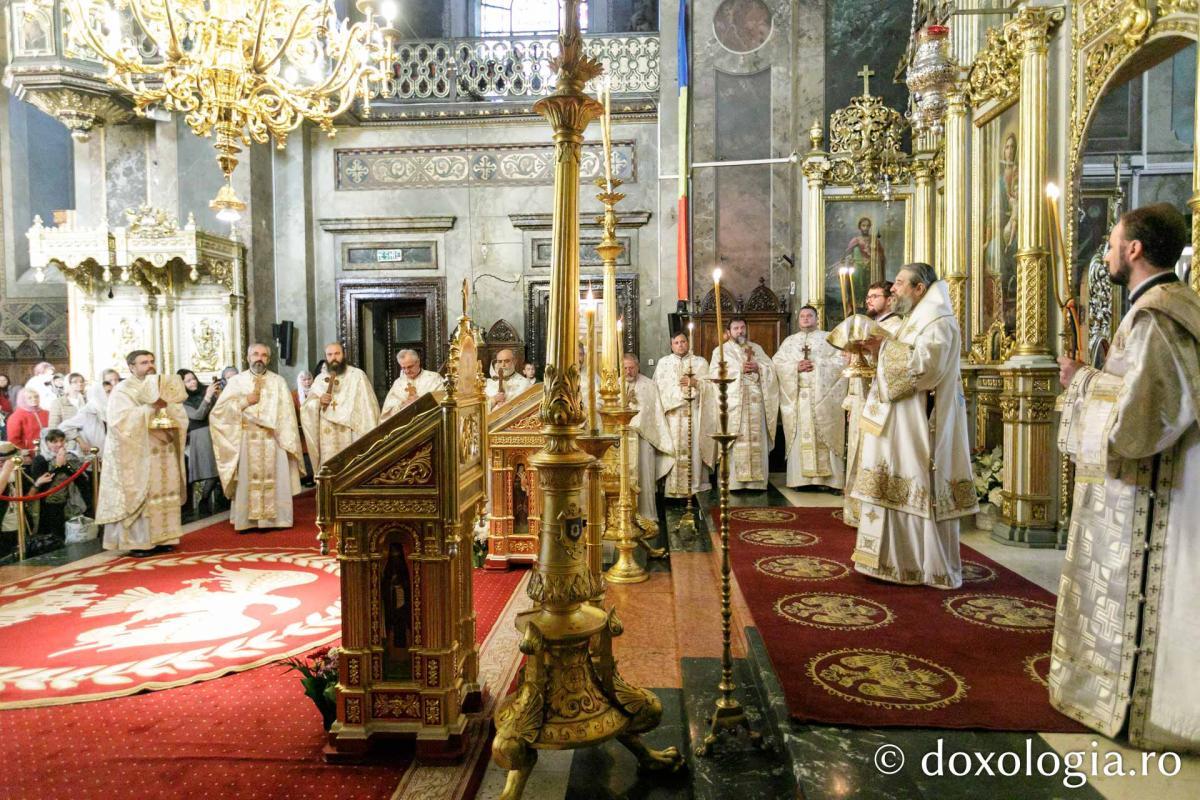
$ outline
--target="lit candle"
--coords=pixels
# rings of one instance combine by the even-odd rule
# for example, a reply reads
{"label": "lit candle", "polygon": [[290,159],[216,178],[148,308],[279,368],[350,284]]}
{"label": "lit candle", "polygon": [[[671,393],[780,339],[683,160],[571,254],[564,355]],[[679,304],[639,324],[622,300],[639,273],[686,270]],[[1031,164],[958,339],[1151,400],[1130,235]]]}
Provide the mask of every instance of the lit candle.
{"label": "lit candle", "polygon": [[587,375],[587,415],[589,431],[594,434],[597,430],[596,417],[595,379],[597,366],[596,353],[596,337],[595,322],[596,306],[591,290],[589,289],[584,307],[586,325],[587,359],[586,363]]}
{"label": "lit candle", "polygon": [[[623,358],[619,359],[618,376],[619,385],[620,389],[619,400],[622,407],[627,405],[626,383],[623,372]],[[618,341],[623,351],[623,317],[617,320],[617,325]]]}
{"label": "lit candle", "polygon": [[838,271],[840,293],[843,310],[843,316],[846,317],[850,316],[847,293],[847,288],[848,268],[843,265]]}
{"label": "lit candle", "polygon": [[602,91],[604,112],[601,126],[603,141],[603,152],[607,193],[613,193],[612,173],[611,136],[611,89],[606,85]]}
{"label": "lit candle", "polygon": [[1059,296],[1058,301],[1060,305],[1064,305],[1070,294],[1067,281],[1065,244],[1062,239],[1057,206],[1060,191],[1056,184],[1048,183],[1046,187],[1047,202],[1052,241],[1051,246],[1051,268],[1056,278],[1056,282],[1061,283],[1057,288]]}
{"label": "lit candle", "polygon": [[850,312],[847,316],[853,315],[857,309],[856,291],[854,281],[854,275],[855,271],[853,266],[847,266],[847,282],[849,290],[850,300]]}
{"label": "lit candle", "polygon": [[718,355],[719,361],[723,364],[725,360],[724,347],[724,329],[722,319],[722,308],[720,282],[722,272],[720,268],[715,268],[712,274],[714,284],[714,288],[716,308],[716,318],[718,329]]}
{"label": "lit candle", "polygon": [[689,321],[687,326],[688,328],[688,354],[690,358],[694,353],[693,341],[694,331],[694,322]]}

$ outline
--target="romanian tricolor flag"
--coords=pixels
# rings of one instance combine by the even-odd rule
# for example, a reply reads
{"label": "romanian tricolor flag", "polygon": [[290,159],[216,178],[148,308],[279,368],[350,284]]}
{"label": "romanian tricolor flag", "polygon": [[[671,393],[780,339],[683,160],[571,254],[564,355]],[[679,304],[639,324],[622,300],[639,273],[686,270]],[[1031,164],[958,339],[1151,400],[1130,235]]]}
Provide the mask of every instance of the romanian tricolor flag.
{"label": "romanian tricolor flag", "polygon": [[677,252],[677,299],[689,300],[690,290],[689,183],[689,161],[688,134],[690,126],[688,99],[689,67],[688,58],[688,23],[687,0],[680,0],[679,7],[677,44],[678,52],[678,188],[677,229],[678,233]]}

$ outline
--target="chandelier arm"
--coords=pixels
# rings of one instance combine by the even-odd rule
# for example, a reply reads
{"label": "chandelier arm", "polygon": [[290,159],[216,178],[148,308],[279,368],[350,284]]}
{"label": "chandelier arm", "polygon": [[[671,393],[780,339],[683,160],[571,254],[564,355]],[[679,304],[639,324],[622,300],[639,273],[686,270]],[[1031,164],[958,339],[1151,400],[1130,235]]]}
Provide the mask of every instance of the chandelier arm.
{"label": "chandelier arm", "polygon": [[83,7],[78,0],[66,0],[72,12],[70,29],[77,34],[81,33],[86,44],[100,55],[102,59],[110,63],[110,72],[113,72],[112,65],[117,65],[124,69],[130,64],[124,57],[110,50],[87,22],[87,16],[83,12]]}
{"label": "chandelier arm", "polygon": [[251,68],[255,70],[259,70],[259,63],[265,26],[265,22],[269,8],[270,0],[260,0],[262,10],[259,17],[255,42],[253,53],[251,59]]}
{"label": "chandelier arm", "polygon": [[[170,38],[167,54],[169,57],[177,59],[182,57],[182,51],[179,45],[178,36],[175,27],[172,9],[172,0],[164,0],[163,6]],[[136,7],[138,3],[131,3],[131,7]]]}
{"label": "chandelier arm", "polygon": [[297,11],[290,27],[286,38],[272,58],[260,67],[253,61],[252,66],[257,72],[264,73],[280,60],[292,42],[299,24],[306,11],[306,6],[302,5]]}
{"label": "chandelier arm", "polygon": [[340,91],[353,76],[353,72],[339,82],[338,77],[344,67],[352,49],[351,45],[361,29],[357,25],[348,31],[347,39],[337,62],[329,72],[328,77],[320,83],[310,88],[310,92],[316,94],[325,94],[335,90]]}

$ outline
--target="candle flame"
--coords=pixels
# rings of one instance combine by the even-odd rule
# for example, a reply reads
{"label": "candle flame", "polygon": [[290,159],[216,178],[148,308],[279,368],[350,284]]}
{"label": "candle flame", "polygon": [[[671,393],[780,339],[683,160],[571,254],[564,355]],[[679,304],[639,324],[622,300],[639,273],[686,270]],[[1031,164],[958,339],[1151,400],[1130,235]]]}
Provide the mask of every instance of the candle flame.
{"label": "candle flame", "polygon": [[714,285],[720,282],[722,275],[722,270],[719,268],[715,268],[712,274]]}
{"label": "candle flame", "polygon": [[1047,196],[1053,200],[1057,201],[1060,196],[1060,189],[1054,182],[1047,183],[1045,191]]}

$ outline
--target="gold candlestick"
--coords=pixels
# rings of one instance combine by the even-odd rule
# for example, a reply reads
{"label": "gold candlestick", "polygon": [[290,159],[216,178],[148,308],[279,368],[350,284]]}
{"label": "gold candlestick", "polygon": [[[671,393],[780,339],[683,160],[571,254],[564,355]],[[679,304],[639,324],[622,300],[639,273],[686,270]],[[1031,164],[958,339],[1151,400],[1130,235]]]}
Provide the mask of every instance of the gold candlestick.
{"label": "gold candlestick", "polygon": [[659,725],[663,705],[652,692],[629,685],[619,674],[612,653],[612,638],[623,630],[615,615],[589,603],[598,589],[587,562],[580,505],[584,470],[595,460],[577,445],[583,420],[576,347],[579,294],[579,236],[578,187],[583,136],[586,126],[602,112],[600,104],[583,93],[584,84],[601,73],[599,62],[585,56],[579,24],[579,0],[566,0],[555,93],[538,101],[533,107],[553,125],[556,150],[552,228],[554,241],[545,376],[540,416],[546,446],[529,460],[539,473],[543,498],[543,517],[536,570],[527,590],[534,606],[517,617],[525,663],[517,690],[503,700],[496,711],[492,757],[508,774],[501,800],[518,800],[536,762],[536,749],[571,749],[600,743],[615,737],[635,754],[642,770],[677,770],[683,761],[677,749],[650,750],[639,736]]}
{"label": "gold candlestick", "polygon": [[688,321],[688,360],[687,369],[688,387],[684,395],[687,404],[685,449],[686,453],[686,474],[687,488],[686,505],[677,527],[677,533],[682,538],[690,538],[695,536],[696,530],[693,500],[694,471],[693,418],[693,404],[697,394],[694,386],[693,351],[692,341],[694,332],[694,323]]}
{"label": "gold candlestick", "polygon": [[731,598],[729,542],[729,456],[736,435],[729,433],[728,387],[736,379],[729,377],[726,364],[723,358],[719,363],[718,377],[712,380],[717,385],[720,433],[713,435],[720,448],[718,476],[720,518],[719,529],[721,545],[721,609],[723,646],[722,653],[722,678],[718,686],[719,694],[712,714],[709,718],[709,732],[696,750],[697,756],[708,756],[714,752],[713,746],[722,732],[743,730],[754,744],[761,743],[761,735],[750,728],[744,709],[733,695],[736,688],[732,672],[733,667],[731,647]]}
{"label": "gold candlestick", "polygon": [[598,364],[596,359],[595,302],[589,289],[584,309],[586,325],[587,388],[586,386],[588,428],[589,434],[594,436],[598,431],[596,393],[596,381]]}

